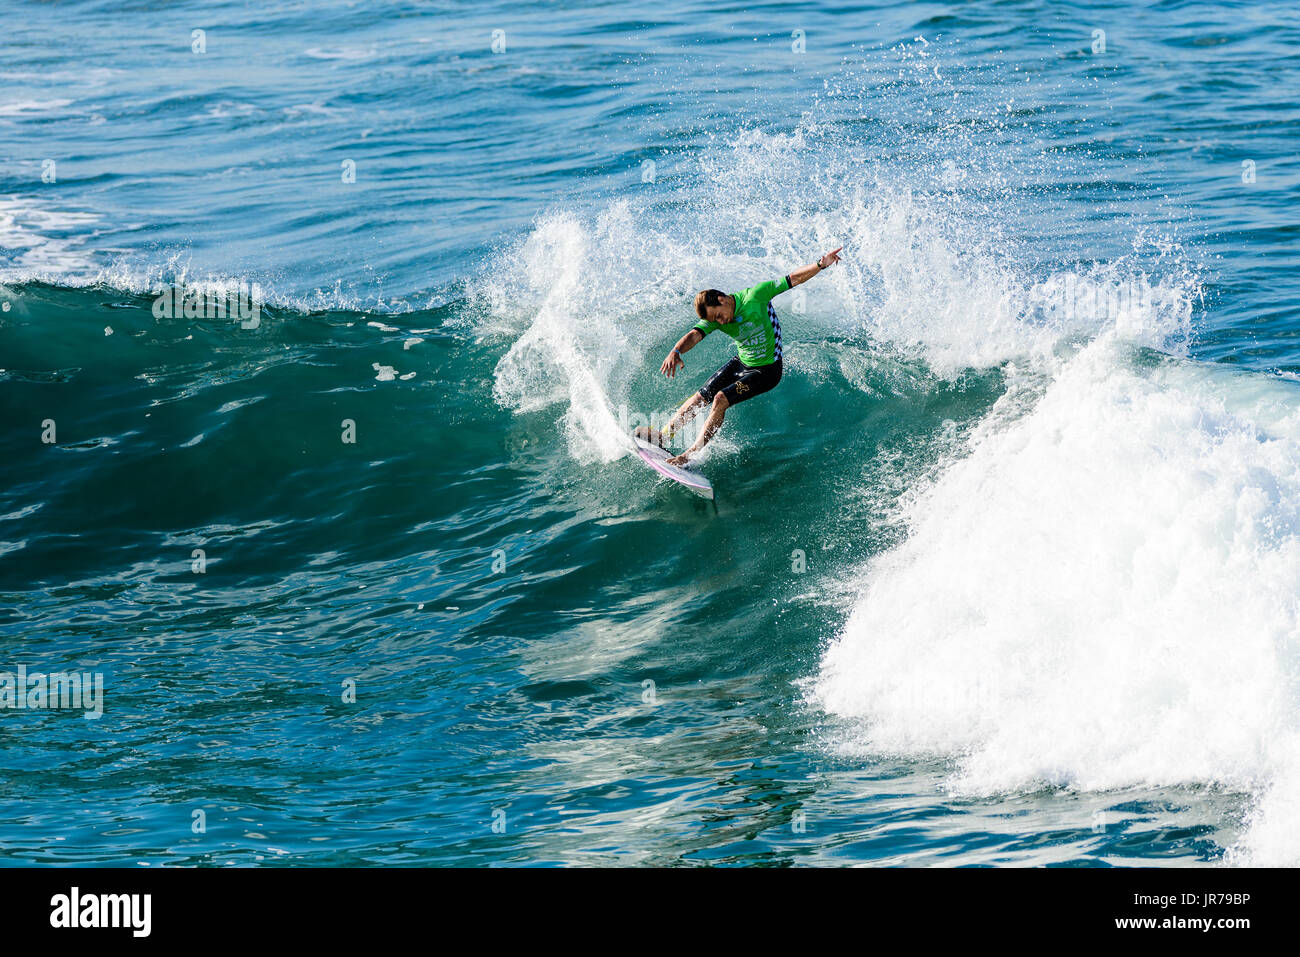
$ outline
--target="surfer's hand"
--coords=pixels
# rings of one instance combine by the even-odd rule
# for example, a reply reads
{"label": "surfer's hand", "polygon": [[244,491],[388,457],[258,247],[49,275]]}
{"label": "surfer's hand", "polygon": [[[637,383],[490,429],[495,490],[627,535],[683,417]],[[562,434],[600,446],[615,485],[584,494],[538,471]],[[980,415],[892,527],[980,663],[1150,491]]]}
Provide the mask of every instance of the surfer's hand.
{"label": "surfer's hand", "polygon": [[678,353],[674,350],[668,354],[661,366],[661,372],[667,377],[671,378],[675,377],[677,369],[684,366],[684,362]]}
{"label": "surfer's hand", "polygon": [[835,263],[840,261],[839,254],[843,247],[841,246],[829,252],[819,259],[817,263],[819,268],[824,269]]}

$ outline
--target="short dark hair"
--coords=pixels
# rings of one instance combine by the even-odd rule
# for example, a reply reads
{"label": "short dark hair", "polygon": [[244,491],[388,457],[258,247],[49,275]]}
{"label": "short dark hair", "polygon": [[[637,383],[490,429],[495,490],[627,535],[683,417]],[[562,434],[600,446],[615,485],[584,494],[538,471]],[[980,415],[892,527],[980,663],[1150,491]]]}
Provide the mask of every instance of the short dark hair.
{"label": "short dark hair", "polygon": [[700,319],[706,319],[706,308],[720,305],[725,294],[717,289],[709,289],[698,292],[695,298],[695,311]]}

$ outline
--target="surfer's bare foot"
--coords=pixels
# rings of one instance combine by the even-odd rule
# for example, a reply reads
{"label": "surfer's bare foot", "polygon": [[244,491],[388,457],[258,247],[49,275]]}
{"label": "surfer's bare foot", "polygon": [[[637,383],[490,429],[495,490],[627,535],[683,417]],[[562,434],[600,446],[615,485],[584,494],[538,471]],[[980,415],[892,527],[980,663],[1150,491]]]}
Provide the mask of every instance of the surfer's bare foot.
{"label": "surfer's bare foot", "polygon": [[635,438],[642,440],[662,448],[666,448],[667,446],[663,432],[654,430],[647,427],[636,427],[633,433]]}
{"label": "surfer's bare foot", "polygon": [[688,455],[683,453],[678,455],[671,457],[666,460],[666,464],[677,466],[683,466],[687,464],[688,460]]}

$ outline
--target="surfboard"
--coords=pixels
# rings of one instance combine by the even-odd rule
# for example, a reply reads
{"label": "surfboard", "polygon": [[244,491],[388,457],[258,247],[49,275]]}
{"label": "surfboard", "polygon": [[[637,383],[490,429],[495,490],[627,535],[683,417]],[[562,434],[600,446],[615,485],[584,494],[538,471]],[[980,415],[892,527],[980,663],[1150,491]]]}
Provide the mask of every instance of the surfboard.
{"label": "surfboard", "polygon": [[638,438],[634,438],[637,456],[650,467],[663,476],[684,486],[694,493],[710,500],[714,499],[714,490],[708,479],[686,467],[670,465],[666,462],[674,453]]}

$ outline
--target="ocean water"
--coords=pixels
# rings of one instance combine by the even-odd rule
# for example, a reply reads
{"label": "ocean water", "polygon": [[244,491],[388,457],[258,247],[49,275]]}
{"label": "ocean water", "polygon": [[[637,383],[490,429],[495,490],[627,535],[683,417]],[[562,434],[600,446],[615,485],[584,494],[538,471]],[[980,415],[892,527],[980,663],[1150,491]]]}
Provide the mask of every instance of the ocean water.
{"label": "ocean water", "polygon": [[[509,4],[505,3],[14,3],[4,10],[0,135],[0,670],[100,675],[103,713],[33,707],[0,714],[0,860],[7,864],[198,865],[1295,865],[1300,854],[1300,15],[1286,3]],[[843,244],[844,262],[779,300],[787,367],[779,389],[735,410],[698,465],[719,489],[716,512],[627,457],[625,429],[671,410],[729,356],[730,343],[707,339],[671,383],[656,368],[691,318],[693,291],[774,278]],[[253,296],[255,316],[167,315],[158,294],[173,286]]]}

